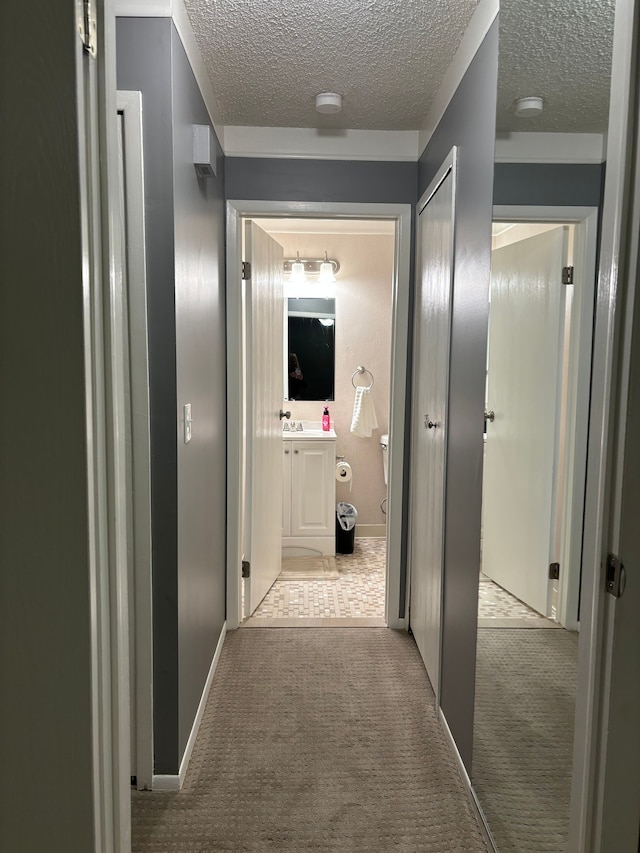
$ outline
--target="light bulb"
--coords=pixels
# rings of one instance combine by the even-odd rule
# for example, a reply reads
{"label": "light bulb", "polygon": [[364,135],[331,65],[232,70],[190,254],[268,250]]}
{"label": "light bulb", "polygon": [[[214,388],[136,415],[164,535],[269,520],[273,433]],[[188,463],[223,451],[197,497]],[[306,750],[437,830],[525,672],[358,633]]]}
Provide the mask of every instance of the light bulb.
{"label": "light bulb", "polygon": [[292,265],[291,272],[289,280],[292,283],[298,284],[307,282],[304,265],[300,260],[298,252],[296,260]]}
{"label": "light bulb", "polygon": [[325,260],[321,264],[319,274],[318,283],[323,284],[334,283],[336,280],[333,270],[333,266],[328,260],[326,250],[325,252]]}

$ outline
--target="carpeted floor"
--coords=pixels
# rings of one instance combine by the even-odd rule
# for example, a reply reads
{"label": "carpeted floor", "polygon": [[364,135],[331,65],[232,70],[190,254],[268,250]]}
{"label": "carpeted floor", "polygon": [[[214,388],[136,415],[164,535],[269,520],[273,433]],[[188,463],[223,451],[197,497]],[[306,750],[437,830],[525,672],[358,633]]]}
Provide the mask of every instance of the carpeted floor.
{"label": "carpeted floor", "polygon": [[133,853],[210,853],[214,851],[250,853],[315,851],[319,853],[386,853],[440,853],[487,850],[436,715],[434,697],[413,639],[405,633],[382,629],[273,629],[236,630],[227,636],[183,790],[178,794],[140,792],[133,795]]}
{"label": "carpeted floor", "polygon": [[566,849],[571,781],[578,635],[562,630],[480,629],[478,633],[472,782],[497,844],[500,853],[557,853]]}

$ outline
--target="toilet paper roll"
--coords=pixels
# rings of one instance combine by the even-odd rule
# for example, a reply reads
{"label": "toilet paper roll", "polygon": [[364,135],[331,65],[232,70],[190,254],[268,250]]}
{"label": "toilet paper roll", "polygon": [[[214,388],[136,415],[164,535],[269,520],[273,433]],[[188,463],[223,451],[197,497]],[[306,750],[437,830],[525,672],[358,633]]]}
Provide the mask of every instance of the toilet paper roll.
{"label": "toilet paper roll", "polygon": [[348,483],[350,492],[352,488],[352,477],[353,475],[351,467],[347,462],[338,462],[336,465],[335,475],[337,482]]}

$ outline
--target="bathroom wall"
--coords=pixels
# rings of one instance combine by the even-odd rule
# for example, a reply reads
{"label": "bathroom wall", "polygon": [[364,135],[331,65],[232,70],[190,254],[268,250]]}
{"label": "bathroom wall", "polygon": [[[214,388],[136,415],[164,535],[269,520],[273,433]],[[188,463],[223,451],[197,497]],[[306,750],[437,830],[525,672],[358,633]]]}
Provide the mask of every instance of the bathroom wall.
{"label": "bathroom wall", "polygon": [[[328,286],[326,295],[336,297],[336,363],[335,402],[328,404],[333,426],[338,436],[337,453],[344,456],[353,469],[352,490],[347,484],[336,483],[336,499],[353,503],[358,511],[357,535],[384,535],[385,516],[380,505],[386,494],[379,440],[382,433],[388,432],[389,416],[393,264],[394,258],[394,234],[287,234],[270,232],[284,248],[285,256],[322,257],[325,251],[340,262],[341,267],[335,284]],[[363,365],[374,374],[375,383],[372,391],[379,427],[370,438],[357,437],[350,432],[355,392],[350,378],[358,365]],[[293,420],[320,420],[324,404],[320,402],[285,401],[284,408],[291,410]],[[360,377],[355,377],[357,384],[367,384]]]}

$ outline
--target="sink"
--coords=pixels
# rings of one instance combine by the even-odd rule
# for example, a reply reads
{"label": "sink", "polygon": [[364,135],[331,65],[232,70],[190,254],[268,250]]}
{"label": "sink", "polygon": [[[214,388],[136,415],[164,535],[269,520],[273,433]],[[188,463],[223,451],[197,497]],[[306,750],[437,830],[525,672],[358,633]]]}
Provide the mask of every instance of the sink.
{"label": "sink", "polygon": [[[288,439],[322,439],[326,440],[330,439],[334,440],[337,436],[334,430],[324,431],[322,430],[320,421],[294,421],[295,427],[287,422],[283,423],[283,438]],[[284,427],[289,425],[289,430]]]}

